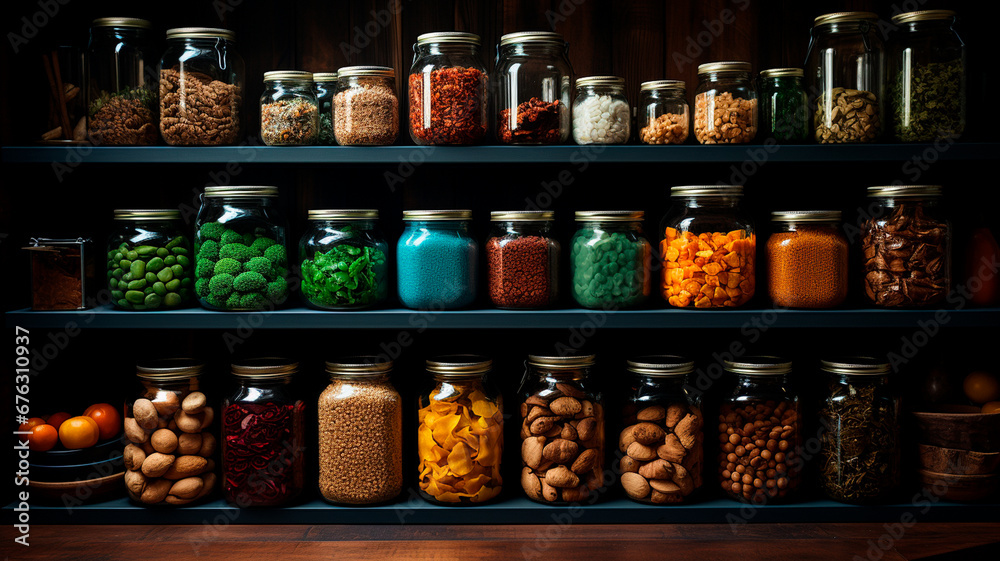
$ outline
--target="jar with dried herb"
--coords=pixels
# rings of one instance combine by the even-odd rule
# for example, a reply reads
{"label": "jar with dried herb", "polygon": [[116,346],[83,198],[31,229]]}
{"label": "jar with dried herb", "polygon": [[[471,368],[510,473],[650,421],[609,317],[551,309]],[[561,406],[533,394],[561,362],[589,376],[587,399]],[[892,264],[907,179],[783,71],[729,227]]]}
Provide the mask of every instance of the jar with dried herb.
{"label": "jar with dried herb", "polygon": [[338,83],[338,72],[323,72],[321,73],[313,73],[314,90],[319,108],[319,135],[317,144],[331,146],[337,144],[333,128],[333,102]]}
{"label": "jar with dried herb", "polygon": [[808,98],[803,87],[804,71],[800,68],[774,68],[761,71],[759,76],[760,106],[760,130],[765,138],[772,138],[779,142],[788,143],[805,142],[809,137]]}
{"label": "jar with dried herb", "polygon": [[480,55],[481,38],[477,35],[463,32],[436,32],[421,34],[414,45],[414,59],[408,79],[409,107],[409,130],[412,140],[419,145],[468,145],[481,143],[488,131],[488,75]]}
{"label": "jar with dried herb", "polygon": [[315,144],[319,137],[319,107],[313,87],[313,73],[297,71],[271,71],[264,74],[265,89],[260,100],[260,129],[262,142],[270,146],[291,146]]}
{"label": "jar with dried herb", "polygon": [[155,68],[155,62],[149,50],[149,21],[137,18],[114,17],[97,19],[92,23],[87,59],[88,86],[87,91],[88,116],[87,121],[88,136],[95,145],[154,145],[157,140],[157,99],[155,74],[149,74],[149,70]]}

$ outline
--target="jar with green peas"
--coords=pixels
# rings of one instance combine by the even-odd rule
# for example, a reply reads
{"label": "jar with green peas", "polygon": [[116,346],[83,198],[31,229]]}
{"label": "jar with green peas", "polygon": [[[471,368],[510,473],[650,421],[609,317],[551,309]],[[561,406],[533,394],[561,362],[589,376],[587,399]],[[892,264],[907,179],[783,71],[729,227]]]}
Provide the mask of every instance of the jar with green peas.
{"label": "jar with green peas", "polygon": [[641,211],[577,211],[576,218],[578,229],[571,242],[572,293],[577,303],[586,308],[597,309],[620,309],[636,307],[645,303],[651,292],[651,247],[642,230],[642,221],[645,214]]}
{"label": "jar with green peas", "polygon": [[193,264],[191,243],[183,233],[179,210],[172,209],[115,209],[114,216],[116,228],[109,239],[107,255],[107,280],[113,303],[117,308],[127,310],[159,310],[180,308],[191,303],[194,295]]}

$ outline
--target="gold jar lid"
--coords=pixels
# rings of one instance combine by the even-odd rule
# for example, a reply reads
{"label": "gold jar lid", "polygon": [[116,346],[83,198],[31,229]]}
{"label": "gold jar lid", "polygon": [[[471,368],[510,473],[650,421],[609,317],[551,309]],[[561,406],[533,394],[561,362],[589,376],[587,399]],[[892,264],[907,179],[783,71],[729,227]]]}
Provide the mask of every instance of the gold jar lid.
{"label": "gold jar lid", "polygon": [[694,362],[686,358],[675,355],[648,355],[634,358],[627,361],[627,369],[632,372],[645,375],[661,377],[667,377],[684,376],[694,371]]}
{"label": "gold jar lid", "polygon": [[472,210],[460,209],[458,210],[423,210],[403,211],[403,221],[441,221],[472,220]]}
{"label": "gold jar lid", "polygon": [[179,209],[114,209],[114,220],[133,221],[158,220],[179,220],[181,217]]}
{"label": "gold jar lid", "polygon": [[210,186],[205,188],[205,197],[278,197],[278,188],[274,186]]}
{"label": "gold jar lid", "polygon": [[712,73],[741,72],[748,73],[751,71],[751,63],[742,61],[722,61],[718,62],[707,63],[699,65],[697,74],[702,75]]}
{"label": "gold jar lid", "polygon": [[677,186],[671,187],[671,197],[691,197],[695,198],[702,197],[742,197],[743,193],[743,186],[739,185],[689,185],[685,186]]}
{"label": "gold jar lid", "polygon": [[889,197],[893,198],[914,197],[936,197],[941,195],[942,187],[939,185],[890,185],[886,186],[874,186],[866,188],[868,197]]}
{"label": "gold jar lid", "polygon": [[644,211],[620,210],[609,210],[607,211],[575,211],[575,218],[577,222],[635,222],[644,220]]}
{"label": "gold jar lid", "polygon": [[591,354],[589,355],[547,356],[543,355],[528,355],[528,365],[550,370],[576,369],[592,367],[596,362],[596,355]]}
{"label": "gold jar lid", "polygon": [[577,78],[576,85],[577,88],[589,86],[601,86],[624,87],[625,83],[624,78],[613,76],[592,76],[588,77]]}
{"label": "gold jar lid", "polygon": [[898,25],[923,21],[942,20],[950,20],[956,18],[956,12],[952,10],[922,10],[897,14],[891,18],[892,23]]}
{"label": "gold jar lid", "polygon": [[737,361],[724,360],[724,366],[725,370],[737,374],[752,376],[767,376],[788,374],[792,372],[792,362],[780,357],[768,356],[758,356],[754,357],[746,357]]}
{"label": "gold jar lid", "polygon": [[479,35],[473,33],[463,32],[431,32],[418,35],[416,44],[421,45],[441,43],[466,44],[478,46],[482,43]]}
{"label": "gold jar lid", "polygon": [[821,15],[815,18],[814,22],[814,26],[838,23],[844,23],[865,21],[869,21],[873,22],[879,19],[877,14],[872,12],[854,11],[848,11],[846,12],[834,12]]}
{"label": "gold jar lid", "polygon": [[640,84],[640,92],[644,91],[659,90],[671,90],[683,93],[686,91],[686,83],[681,80],[675,80],[665,79],[663,80],[647,81]]}
{"label": "gold jar lid", "polygon": [[889,363],[885,361],[870,357],[839,357],[821,361],[821,369],[827,372],[837,374],[866,376],[877,375],[879,376],[889,374],[891,369]]}
{"label": "gold jar lid", "polygon": [[490,220],[494,222],[517,221],[531,221],[535,222],[550,221],[554,219],[554,211],[540,211],[492,211]]}
{"label": "gold jar lid", "polygon": [[154,360],[141,363],[136,365],[137,375],[141,379],[153,381],[163,381],[183,379],[199,376],[204,368],[204,364],[194,359],[182,358],[173,358],[169,359]]}
{"label": "gold jar lid", "polygon": [[182,28],[175,28],[167,30],[166,35],[166,39],[172,39],[189,38],[196,39],[201,38],[210,39],[219,38],[231,41],[235,41],[235,33],[230,30],[220,28],[198,27],[184,27]]}
{"label": "gold jar lid", "polygon": [[789,77],[804,77],[804,72],[802,68],[773,68],[771,69],[767,69],[760,72],[760,76],[766,78]]}
{"label": "gold jar lid", "polygon": [[326,371],[333,376],[350,377],[369,377],[380,376],[391,371],[393,367],[393,362],[382,357],[373,355],[365,355],[339,358],[333,361],[326,361],[325,364]]}
{"label": "gold jar lid", "polygon": [[151,28],[151,22],[145,19],[128,17],[107,17],[94,19],[91,27],[128,27],[146,29]]}
{"label": "gold jar lid", "polygon": [[484,356],[468,354],[459,354],[455,355],[445,355],[426,360],[426,370],[442,378],[460,378],[477,377],[487,373],[492,369],[492,360]]}
{"label": "gold jar lid", "polygon": [[332,72],[313,72],[313,82],[329,82],[336,81],[339,75],[337,71]]}
{"label": "gold jar lid", "polygon": [[382,66],[350,66],[341,68],[337,71],[338,78],[355,77],[372,77],[395,78],[395,73],[394,68]]}
{"label": "gold jar lid", "polygon": [[259,379],[264,378],[277,378],[290,376],[298,371],[299,363],[289,359],[274,357],[263,357],[265,358],[246,359],[231,365],[232,374],[238,377]]}
{"label": "gold jar lid", "polygon": [[280,70],[276,71],[269,71],[264,73],[263,82],[283,81],[292,81],[311,82],[314,80],[314,76],[311,72],[288,70]]}
{"label": "gold jar lid", "polygon": [[821,222],[840,222],[842,217],[841,211],[819,210],[807,210],[803,211],[776,211],[772,212],[771,222],[782,223]]}
{"label": "gold jar lid", "polygon": [[524,32],[518,32],[506,34],[501,37],[500,46],[505,46],[517,43],[547,43],[561,46],[565,44],[564,39],[561,34],[553,32],[543,32],[528,31]]}
{"label": "gold jar lid", "polygon": [[308,211],[307,216],[308,220],[370,220],[374,220],[378,219],[379,213],[377,209],[314,209]]}

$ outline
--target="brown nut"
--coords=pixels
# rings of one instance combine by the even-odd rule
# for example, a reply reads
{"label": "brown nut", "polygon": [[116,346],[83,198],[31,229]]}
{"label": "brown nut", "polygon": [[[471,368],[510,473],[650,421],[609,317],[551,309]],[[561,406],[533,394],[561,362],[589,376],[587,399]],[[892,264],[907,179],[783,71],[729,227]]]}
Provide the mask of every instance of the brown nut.
{"label": "brown nut", "polygon": [[650,497],[650,501],[655,504],[681,503],[683,499],[681,495],[677,493],[664,493],[654,489]]}
{"label": "brown nut", "polygon": [[203,427],[203,423],[205,416],[204,412],[192,415],[185,412],[181,409],[176,412],[174,416],[174,420],[177,424],[177,428],[186,433],[196,433],[201,431]]}
{"label": "brown nut", "polygon": [[188,499],[193,500],[199,495],[204,485],[204,481],[199,477],[188,477],[174,482],[169,491],[169,495],[181,499]]}
{"label": "brown nut", "polygon": [[550,486],[561,488],[566,488],[575,487],[581,483],[578,475],[574,473],[564,466],[557,466],[547,471],[545,475],[545,480]]}
{"label": "brown nut", "polygon": [[697,440],[697,434],[700,428],[699,418],[692,414],[687,414],[677,425],[674,432],[682,445],[685,449],[691,449],[695,444]]}
{"label": "brown nut", "polygon": [[199,391],[195,391],[187,395],[181,403],[181,409],[189,414],[194,414],[199,413],[203,410],[207,403],[206,395]]}
{"label": "brown nut", "polygon": [[146,457],[146,453],[139,447],[134,444],[129,444],[124,448],[123,455],[123,459],[126,470],[135,471],[140,469]]}
{"label": "brown nut", "polygon": [[638,473],[647,479],[662,479],[667,480],[672,478],[674,474],[674,469],[672,468],[670,463],[662,459],[656,459],[640,467]]}
{"label": "brown nut", "polygon": [[665,434],[662,428],[655,424],[648,422],[641,422],[634,426],[632,431],[635,441],[645,445],[656,443],[664,438]]}
{"label": "brown nut", "polygon": [[684,407],[678,404],[674,404],[669,407],[666,414],[665,424],[667,428],[673,428],[684,416],[687,412]]}
{"label": "brown nut", "polygon": [[560,435],[560,438],[567,440],[575,440],[579,439],[577,431],[573,425],[567,422],[562,428]]}
{"label": "brown nut", "polygon": [[129,470],[124,474],[124,481],[130,496],[137,499],[141,496],[145,488],[147,482],[146,478],[141,472]]}
{"label": "brown nut", "polygon": [[553,428],[555,421],[560,419],[557,417],[539,417],[530,423],[530,427],[529,430],[531,434],[536,435],[544,434],[548,432]]}
{"label": "brown nut", "polygon": [[576,442],[562,439],[556,439],[544,445],[543,452],[543,458],[562,464],[571,462],[579,454],[579,446]]}
{"label": "brown nut", "polygon": [[552,416],[552,412],[546,407],[536,406],[532,406],[526,418],[529,423],[540,417],[547,417]]}
{"label": "brown nut", "polygon": [[177,394],[171,391],[162,391],[157,393],[152,403],[159,415],[165,417],[169,417],[173,415],[181,405]]}
{"label": "brown nut", "polygon": [[661,480],[658,479],[649,481],[650,486],[655,490],[666,494],[681,492],[681,487],[671,481]]}
{"label": "brown nut", "polygon": [[622,474],[621,479],[621,483],[627,494],[631,497],[639,499],[645,498],[650,492],[651,487],[648,481],[637,473],[627,472]]}
{"label": "brown nut", "polygon": [[185,455],[177,458],[169,468],[161,477],[171,480],[177,480],[203,473],[209,465],[209,461],[203,457],[194,455]]}
{"label": "brown nut", "polygon": [[572,397],[561,397],[552,401],[549,408],[554,415],[565,418],[571,418],[582,411],[583,407],[580,401]]}
{"label": "brown nut", "polygon": [[664,419],[667,411],[661,406],[655,405],[644,408],[637,413],[637,421],[658,421]]}
{"label": "brown nut", "polygon": [[562,383],[561,382],[556,384],[556,390],[563,394],[565,396],[581,399],[586,398],[586,394],[576,386],[572,384]]}
{"label": "brown nut", "polygon": [[522,468],[521,481],[522,487],[529,498],[540,500],[542,496],[541,484],[538,477],[533,474],[531,469],[527,467]]}
{"label": "brown nut", "polygon": [[599,457],[599,451],[596,449],[588,449],[580,453],[570,468],[571,471],[578,474],[583,474],[593,469],[597,465]]}
{"label": "brown nut", "polygon": [[163,476],[172,466],[175,460],[175,456],[156,452],[148,456],[142,464],[141,470],[144,475],[151,478],[155,478]]}
{"label": "brown nut", "polygon": [[201,430],[205,430],[206,428],[210,427],[214,419],[214,410],[211,406],[206,406],[200,414],[203,415],[203,418],[201,426]]}
{"label": "brown nut", "polygon": [[141,448],[147,457],[152,454],[156,452],[153,448],[151,444],[147,438],[147,441],[137,446],[141,446]]}
{"label": "brown nut", "polygon": [[524,401],[529,405],[533,405],[547,408],[549,404],[549,401],[537,395],[533,395],[528,398]]}
{"label": "brown nut", "polygon": [[649,461],[655,459],[657,455],[656,449],[638,442],[634,442],[627,448],[627,454],[633,458],[640,461]]}
{"label": "brown nut", "polygon": [[201,433],[181,433],[178,438],[178,446],[176,452],[181,455],[185,455],[198,454],[202,448],[203,436]]}
{"label": "brown nut", "polygon": [[635,425],[627,426],[620,434],[619,441],[619,448],[621,452],[626,452],[631,444],[636,441],[633,432]]}
{"label": "brown nut", "polygon": [[143,503],[149,504],[153,504],[161,502],[167,497],[169,490],[172,486],[172,482],[164,479],[159,479],[154,481],[148,482],[145,488],[141,494],[140,499]]}
{"label": "brown nut", "polygon": [[204,482],[203,487],[197,498],[201,498],[209,494],[214,491],[216,480],[216,475],[212,472],[208,472],[201,476]]}
{"label": "brown nut", "polygon": [[157,428],[158,424],[158,415],[156,410],[151,401],[144,398],[136,399],[132,406],[132,416],[140,427],[149,430],[153,430]]}
{"label": "brown nut", "polygon": [[134,418],[126,417],[124,420],[124,434],[130,442],[137,444],[142,444],[147,442],[149,438],[149,433],[142,429]]}
{"label": "brown nut", "polygon": [[597,420],[592,417],[588,417],[579,421],[576,426],[576,430],[579,438],[582,441],[588,441],[593,439],[597,433]]}
{"label": "brown nut", "polygon": [[216,438],[210,433],[202,433],[202,444],[197,454],[206,458],[212,455],[216,448]]}
{"label": "brown nut", "polygon": [[590,417],[593,417],[597,414],[599,406],[595,406],[593,403],[588,400],[581,400],[581,409],[575,416],[576,419],[582,419]]}
{"label": "brown nut", "polygon": [[536,470],[541,465],[543,456],[543,450],[546,438],[542,436],[530,437],[523,440],[521,448],[521,455],[525,465]]}
{"label": "brown nut", "polygon": [[657,456],[662,459],[672,462],[682,462],[687,452],[678,439],[673,433],[666,436],[665,443],[656,449]]}
{"label": "brown nut", "polygon": [[167,454],[171,454],[177,449],[178,443],[178,436],[172,431],[165,428],[161,428],[153,433],[150,437],[150,442],[156,452]]}
{"label": "brown nut", "polygon": [[578,486],[580,487],[562,489],[561,493],[563,501],[570,502],[581,502],[587,499],[590,492],[589,488],[585,485]]}
{"label": "brown nut", "polygon": [[558,500],[558,491],[552,486],[548,484],[544,478],[540,479],[542,492],[542,496],[544,500],[551,502]]}
{"label": "brown nut", "polygon": [[621,458],[619,463],[622,472],[638,472],[640,465],[638,461],[631,457],[626,455]]}

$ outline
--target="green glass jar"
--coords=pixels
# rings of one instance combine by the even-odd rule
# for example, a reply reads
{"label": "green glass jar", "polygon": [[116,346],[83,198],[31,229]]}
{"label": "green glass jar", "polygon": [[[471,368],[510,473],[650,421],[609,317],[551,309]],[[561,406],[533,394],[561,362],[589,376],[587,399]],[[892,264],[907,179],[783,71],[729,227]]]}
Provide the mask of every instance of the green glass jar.
{"label": "green glass jar", "polygon": [[803,86],[803,70],[799,68],[775,68],[762,71],[759,77],[760,107],[760,125],[764,138],[774,138],[777,142],[790,143],[805,142],[809,136],[808,99]]}

